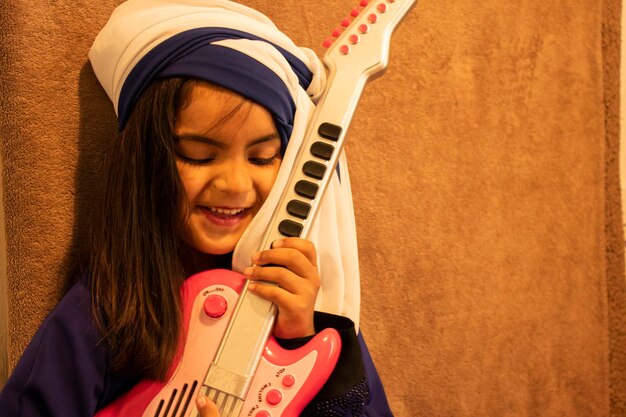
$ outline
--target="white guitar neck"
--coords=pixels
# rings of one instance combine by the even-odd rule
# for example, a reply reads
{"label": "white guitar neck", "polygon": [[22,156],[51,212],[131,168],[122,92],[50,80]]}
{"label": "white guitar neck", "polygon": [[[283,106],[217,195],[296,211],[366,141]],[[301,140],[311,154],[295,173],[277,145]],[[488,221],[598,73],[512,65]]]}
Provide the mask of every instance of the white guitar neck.
{"label": "white guitar neck", "polygon": [[[325,43],[329,48],[322,59],[329,72],[326,88],[312,118],[289,179],[262,241],[260,249],[269,249],[274,240],[285,237],[306,237],[334,170],[355,110],[367,81],[383,73],[387,66],[390,37],[397,25],[417,0],[386,0],[370,1],[362,0],[360,4]],[[243,399],[272,329],[275,317],[275,305],[247,291],[247,285],[242,292],[235,311],[206,379],[204,385],[227,395]]]}
{"label": "white guitar neck", "polygon": [[[372,79],[383,74],[387,67],[391,34],[407,11],[414,5],[416,0],[368,1],[363,0],[360,5],[366,5],[350,23],[330,46],[323,60],[329,72],[325,91],[310,122],[306,135],[287,185],[262,241],[260,250],[270,248],[273,241],[286,236],[306,237],[335,167],[350,124],[366,83]],[[337,28],[333,33],[337,34],[341,29]]]}

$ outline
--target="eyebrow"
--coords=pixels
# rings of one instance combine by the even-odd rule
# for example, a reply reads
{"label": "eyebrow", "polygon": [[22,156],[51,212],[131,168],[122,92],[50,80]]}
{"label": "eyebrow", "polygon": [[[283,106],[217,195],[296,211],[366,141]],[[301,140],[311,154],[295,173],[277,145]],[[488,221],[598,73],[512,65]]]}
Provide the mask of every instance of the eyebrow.
{"label": "eyebrow", "polygon": [[[223,149],[227,147],[227,144],[221,141],[205,136],[193,134],[183,134],[185,135],[176,136],[176,140],[190,140],[205,143],[216,147],[220,149]],[[274,140],[280,140],[280,136],[276,131],[267,135],[262,136],[250,142],[246,145],[246,149],[262,143]]]}

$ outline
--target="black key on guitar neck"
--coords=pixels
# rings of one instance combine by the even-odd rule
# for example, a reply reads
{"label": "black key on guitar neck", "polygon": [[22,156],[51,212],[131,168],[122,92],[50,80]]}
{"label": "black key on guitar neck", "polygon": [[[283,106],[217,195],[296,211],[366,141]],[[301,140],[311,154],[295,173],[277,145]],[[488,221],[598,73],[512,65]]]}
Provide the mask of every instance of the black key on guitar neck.
{"label": "black key on guitar neck", "polygon": [[307,161],[303,166],[302,170],[304,174],[308,176],[319,180],[323,179],[326,169],[326,165],[313,161]]}
{"label": "black key on guitar neck", "polygon": [[339,126],[326,122],[320,125],[318,129],[318,134],[322,137],[335,141],[337,141],[343,129]]}
{"label": "black key on guitar neck", "polygon": [[321,159],[330,160],[334,150],[334,146],[320,141],[313,143],[310,150],[313,155]]}
{"label": "black key on guitar neck", "polygon": [[278,229],[280,233],[284,236],[289,237],[298,237],[301,235],[303,227],[302,225],[296,222],[289,220],[284,220],[279,223]]}
{"label": "black key on guitar neck", "polygon": [[286,209],[288,213],[294,216],[305,220],[308,216],[311,208],[311,205],[301,201],[297,200],[291,200],[287,205]]}
{"label": "black key on guitar neck", "polygon": [[318,189],[318,185],[312,182],[304,180],[301,180],[296,183],[295,188],[295,192],[299,195],[310,199],[314,199],[317,193]]}

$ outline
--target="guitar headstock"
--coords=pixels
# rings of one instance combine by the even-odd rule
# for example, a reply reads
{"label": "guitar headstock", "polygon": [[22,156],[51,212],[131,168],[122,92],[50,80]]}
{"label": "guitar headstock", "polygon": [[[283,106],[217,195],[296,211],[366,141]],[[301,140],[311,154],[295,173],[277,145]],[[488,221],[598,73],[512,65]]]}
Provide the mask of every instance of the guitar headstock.
{"label": "guitar headstock", "polygon": [[[322,60],[332,73],[338,66],[347,67],[356,73],[363,73],[370,77],[385,70],[388,61],[390,38],[392,33],[398,24],[406,14],[415,4],[417,0],[360,0],[359,5],[353,8],[349,14],[323,43],[324,47],[328,48]],[[345,61],[348,65],[343,65]]]}

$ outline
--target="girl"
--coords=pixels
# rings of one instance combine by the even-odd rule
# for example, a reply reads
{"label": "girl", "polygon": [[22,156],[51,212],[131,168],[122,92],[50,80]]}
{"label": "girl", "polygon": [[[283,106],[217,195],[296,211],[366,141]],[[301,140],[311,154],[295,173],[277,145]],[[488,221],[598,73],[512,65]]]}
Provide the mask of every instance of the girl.
{"label": "girl", "polygon": [[[94,210],[88,270],[45,320],[0,395],[0,416],[92,416],[144,378],[163,379],[175,354],[181,330],[180,286],[186,277],[209,268],[233,268],[252,280],[249,290],[278,305],[274,334],[284,347],[299,347],[324,327],[337,328],[342,338],[342,351],[334,373],[303,414],[314,416],[391,416],[384,392],[361,337],[356,336],[354,322],[358,321],[358,262],[349,184],[344,158],[340,162],[341,182],[336,174],[330,183],[310,240],[287,238],[274,242],[271,249],[255,253],[262,235],[286,182],[308,122],[325,81],[323,67],[312,51],[297,47],[262,14],[226,0],[129,0],[116,9],[90,50],[90,61],[100,82],[111,99],[118,116],[120,130],[106,156],[106,182],[101,200]],[[202,396],[196,401],[203,417],[217,417],[216,409]],[[269,286],[254,282],[261,280],[279,285]]]}

